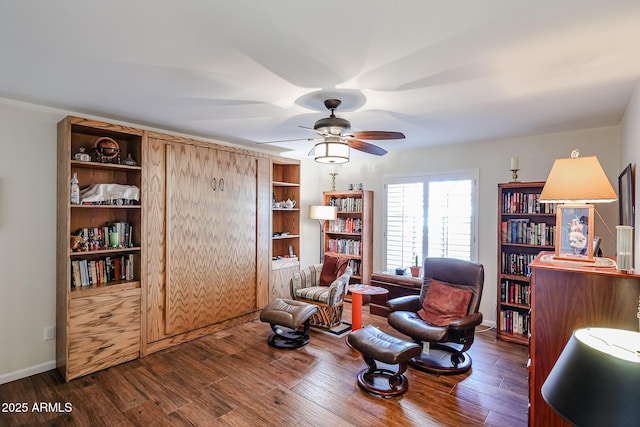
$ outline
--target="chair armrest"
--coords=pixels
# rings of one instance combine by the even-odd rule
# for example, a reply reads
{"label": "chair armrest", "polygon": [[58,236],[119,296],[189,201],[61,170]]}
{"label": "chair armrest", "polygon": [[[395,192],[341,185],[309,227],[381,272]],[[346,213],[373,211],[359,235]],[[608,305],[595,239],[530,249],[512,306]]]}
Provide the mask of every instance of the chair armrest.
{"label": "chair armrest", "polygon": [[463,318],[452,321],[448,326],[449,329],[457,331],[462,331],[474,328],[482,323],[483,318],[482,313],[477,312]]}
{"label": "chair armrest", "polygon": [[408,295],[395,298],[387,301],[387,305],[391,312],[398,311],[402,311],[417,312],[421,307],[420,303],[420,299],[419,295]]}
{"label": "chair armrest", "polygon": [[330,294],[328,300],[330,306],[336,305],[344,299],[344,295],[347,293],[347,289],[350,279],[351,275],[353,271],[351,267],[347,267],[342,275],[332,282],[330,286]]}

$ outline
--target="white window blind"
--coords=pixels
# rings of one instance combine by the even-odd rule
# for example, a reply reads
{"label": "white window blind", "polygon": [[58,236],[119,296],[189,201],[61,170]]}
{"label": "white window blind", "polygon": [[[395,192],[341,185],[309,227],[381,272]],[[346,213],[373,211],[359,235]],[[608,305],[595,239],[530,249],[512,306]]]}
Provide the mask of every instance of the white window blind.
{"label": "white window blind", "polygon": [[471,260],[472,228],[472,180],[458,180],[456,181],[429,182],[428,225],[428,254],[432,257],[444,257]]}
{"label": "white window blind", "polygon": [[401,184],[388,184],[387,190],[387,268],[393,268],[412,265],[416,256],[422,261],[424,225],[423,182],[418,182]]}
{"label": "white window blind", "polygon": [[421,265],[424,257],[446,257],[473,260],[477,259],[476,226],[477,220],[474,215],[476,208],[475,182],[477,173],[469,172],[460,172],[451,174],[443,174],[414,177],[385,178],[386,199],[385,208],[386,234],[386,269],[393,269],[414,264],[416,255]]}

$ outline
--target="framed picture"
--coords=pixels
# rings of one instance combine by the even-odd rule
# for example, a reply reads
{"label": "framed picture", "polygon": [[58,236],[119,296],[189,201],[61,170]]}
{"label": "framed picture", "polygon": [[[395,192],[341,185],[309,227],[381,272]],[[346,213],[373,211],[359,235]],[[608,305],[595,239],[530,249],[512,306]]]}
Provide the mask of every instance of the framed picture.
{"label": "framed picture", "polygon": [[634,226],[634,206],[635,208],[634,200],[635,188],[631,164],[628,164],[626,168],[621,173],[618,178],[619,202],[619,225],[623,225]]}
{"label": "framed picture", "polygon": [[578,261],[594,261],[594,247],[593,243],[594,235],[594,226],[593,222],[594,214],[594,209],[593,205],[558,205],[557,210],[555,259],[564,259]]}

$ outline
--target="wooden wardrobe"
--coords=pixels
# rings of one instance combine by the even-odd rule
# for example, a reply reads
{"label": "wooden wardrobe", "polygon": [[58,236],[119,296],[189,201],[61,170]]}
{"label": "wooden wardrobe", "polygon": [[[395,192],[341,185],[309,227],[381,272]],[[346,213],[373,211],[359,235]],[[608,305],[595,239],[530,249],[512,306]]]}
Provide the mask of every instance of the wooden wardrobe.
{"label": "wooden wardrobe", "polygon": [[146,334],[147,352],[151,352],[255,318],[256,312],[268,302],[269,266],[270,159],[254,152],[209,144],[194,140],[150,132],[147,165],[146,199],[148,216],[147,224],[147,299]]}

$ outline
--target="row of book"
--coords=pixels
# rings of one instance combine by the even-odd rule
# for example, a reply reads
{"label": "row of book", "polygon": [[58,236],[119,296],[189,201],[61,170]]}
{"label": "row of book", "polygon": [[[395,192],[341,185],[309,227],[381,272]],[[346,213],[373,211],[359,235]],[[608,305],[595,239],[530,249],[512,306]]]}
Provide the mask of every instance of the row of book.
{"label": "row of book", "polygon": [[530,331],[530,314],[527,312],[522,312],[514,310],[500,310],[500,330],[510,333],[528,335]]}
{"label": "row of book", "polygon": [[502,243],[511,243],[537,245],[548,246],[553,246],[555,240],[556,226],[543,223],[536,223],[532,222],[528,219],[514,219],[501,222],[501,239]]}
{"label": "row of book", "polygon": [[361,241],[357,240],[349,239],[329,239],[327,251],[330,252],[357,256],[361,256]]}
{"label": "row of book", "polygon": [[510,253],[502,251],[501,256],[501,274],[507,274],[525,276],[529,275],[529,264],[533,261],[537,254]]}
{"label": "row of book", "polygon": [[507,213],[546,214],[553,214],[556,210],[555,204],[539,202],[540,194],[519,192],[505,192],[503,194],[502,213]]}
{"label": "row of book", "polygon": [[348,197],[350,198],[330,198],[329,203],[330,206],[336,206],[339,213],[340,212],[362,212],[363,207],[362,206],[362,198],[354,198]]}
{"label": "row of book", "polygon": [[501,280],[500,302],[504,303],[517,304],[529,305],[530,303],[529,284],[510,280]]}
{"label": "row of book", "polygon": [[95,260],[80,259],[71,261],[71,288],[103,284],[120,280],[134,280],[135,275],[134,270],[134,254],[129,254],[117,257],[106,257]]}
{"label": "row of book", "polygon": [[361,261],[352,259],[348,261],[348,266],[352,268],[353,272],[353,275],[358,276],[362,275],[361,274]]}
{"label": "row of book", "polygon": [[129,223],[120,221],[108,224],[101,227],[83,228],[77,231],[76,235],[82,238],[81,247],[82,251],[87,251],[102,250],[110,248],[128,248],[133,247],[133,225]]}
{"label": "row of book", "polygon": [[330,221],[329,231],[332,232],[361,233],[362,231],[362,219],[358,218],[337,218],[336,220]]}

